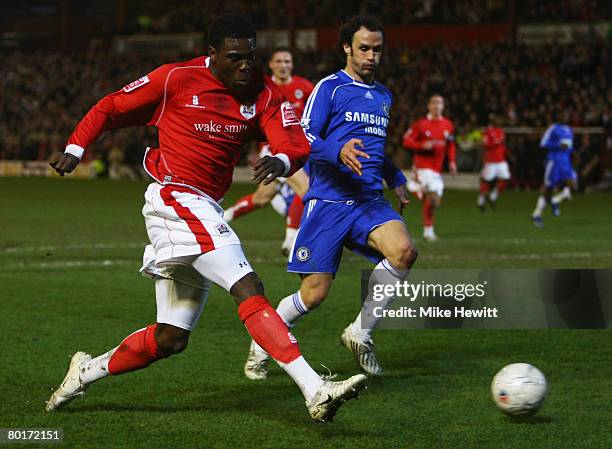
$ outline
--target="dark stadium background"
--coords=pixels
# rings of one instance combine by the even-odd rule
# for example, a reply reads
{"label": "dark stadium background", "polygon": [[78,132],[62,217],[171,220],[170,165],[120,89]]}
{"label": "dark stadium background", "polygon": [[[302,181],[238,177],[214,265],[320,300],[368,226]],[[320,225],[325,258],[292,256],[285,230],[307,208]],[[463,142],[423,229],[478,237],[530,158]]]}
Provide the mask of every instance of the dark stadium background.
{"label": "dark stadium background", "polygon": [[[398,164],[408,169],[411,156],[400,148],[401,136],[411,122],[424,113],[427,96],[440,91],[446,98],[448,115],[458,127],[459,171],[476,173],[480,167],[479,137],[489,112],[497,112],[508,134],[514,188],[537,189],[543,172],[543,152],[537,149],[542,130],[555,120],[576,127],[580,189],[609,189],[612,182],[610,122],[612,101],[610,40],[612,33],[609,22],[612,9],[610,2],[591,0],[538,1],[534,0],[443,1],[421,0],[387,2],[365,1],[198,1],[176,2],[146,1],[56,1],[30,0],[26,1],[3,1],[0,19],[0,115],[0,160],[46,160],[51,152],[62,148],[78,117],[104,95],[132,81],[165,62],[190,58],[204,51],[207,24],[222,13],[233,11],[245,14],[256,24],[259,34],[260,63],[264,63],[270,49],[279,44],[295,48],[295,72],[315,82],[340,66],[334,50],[338,24],[347,16],[360,12],[376,14],[386,26],[388,41],[383,65],[377,77],[395,93],[388,147]],[[154,133],[140,129],[107,134],[86,157],[105,162],[96,166],[101,176],[107,176],[109,163],[130,166],[132,170],[117,170],[118,176],[141,176],[140,163],[145,146],[154,142]]]}

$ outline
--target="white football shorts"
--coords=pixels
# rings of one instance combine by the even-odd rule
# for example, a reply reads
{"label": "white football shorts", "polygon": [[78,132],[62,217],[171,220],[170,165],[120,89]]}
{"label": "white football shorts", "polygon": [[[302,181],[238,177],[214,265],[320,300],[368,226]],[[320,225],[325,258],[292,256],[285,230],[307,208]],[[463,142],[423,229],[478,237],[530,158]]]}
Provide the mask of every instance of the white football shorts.
{"label": "white football shorts", "polygon": [[424,168],[426,169],[416,169],[410,179],[409,178],[408,187],[409,191],[414,192],[420,192],[424,194],[428,192],[436,193],[440,197],[443,195],[444,185],[443,179],[441,174],[433,170]]}
{"label": "white football shorts", "polygon": [[494,163],[485,163],[480,175],[482,179],[488,182],[498,179],[501,180],[509,180],[511,177],[508,163],[505,161]]}
{"label": "white football shorts", "polygon": [[228,291],[239,280],[253,271],[242,250],[239,238],[223,218],[223,208],[210,197],[180,186],[151,183],[145,193],[145,204],[143,211],[147,231],[151,244],[145,247],[141,273],[156,280],[157,322],[170,324],[188,330],[193,328],[201,316],[212,282]]}

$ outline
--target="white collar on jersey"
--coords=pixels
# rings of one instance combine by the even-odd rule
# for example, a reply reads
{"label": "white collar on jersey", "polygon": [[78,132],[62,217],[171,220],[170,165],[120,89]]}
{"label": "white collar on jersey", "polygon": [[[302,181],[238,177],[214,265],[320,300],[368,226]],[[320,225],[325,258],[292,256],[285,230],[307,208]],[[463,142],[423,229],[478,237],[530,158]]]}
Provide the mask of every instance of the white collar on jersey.
{"label": "white collar on jersey", "polygon": [[343,69],[341,69],[341,73],[342,72],[348,77],[351,79],[353,84],[363,87],[370,88],[374,88],[376,87],[375,82],[372,84],[368,84],[357,81]]}

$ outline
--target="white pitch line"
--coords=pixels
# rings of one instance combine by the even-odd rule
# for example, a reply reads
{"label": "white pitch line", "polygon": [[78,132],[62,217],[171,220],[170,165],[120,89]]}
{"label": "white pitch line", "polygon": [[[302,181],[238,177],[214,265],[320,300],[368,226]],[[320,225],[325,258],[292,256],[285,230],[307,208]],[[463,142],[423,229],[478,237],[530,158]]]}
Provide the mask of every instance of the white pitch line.
{"label": "white pitch line", "polygon": [[[44,252],[64,250],[93,249],[111,249],[124,248],[128,249],[139,248],[143,249],[149,243],[145,242],[124,242],[122,243],[85,243],[61,245],[53,245],[31,246],[0,248],[0,254],[15,254],[37,252]],[[530,244],[534,243],[545,244],[609,244],[610,242],[606,240],[594,240],[570,238],[566,239],[542,239],[516,238],[484,239],[468,237],[460,238],[445,238],[441,244],[446,242],[453,243],[469,242],[507,244]],[[244,246],[272,246],[281,240],[271,239],[252,239],[242,241]]]}
{"label": "white pitch line", "polygon": [[[560,259],[580,259],[605,258],[612,257],[612,252],[566,252],[564,253],[556,253],[538,254],[534,253],[520,254],[477,254],[466,256],[462,256],[443,254],[438,254],[420,255],[419,260],[444,261],[464,261],[493,260],[497,261],[504,260],[537,260]],[[3,271],[35,269],[89,268],[94,267],[135,266],[140,264],[140,260],[120,260],[107,259],[103,260],[91,260],[87,261],[79,260],[59,261],[55,262],[23,263],[4,267]],[[286,258],[280,257],[267,258],[257,257],[249,258],[249,261],[254,264],[267,263],[286,263]],[[348,258],[343,258],[353,261],[366,260],[356,256]]]}
{"label": "white pitch line", "polygon": [[54,251],[61,250],[88,249],[105,249],[128,248],[144,248],[147,243],[82,243],[80,244],[55,245],[12,247],[0,249],[0,253],[13,254],[32,252]]}

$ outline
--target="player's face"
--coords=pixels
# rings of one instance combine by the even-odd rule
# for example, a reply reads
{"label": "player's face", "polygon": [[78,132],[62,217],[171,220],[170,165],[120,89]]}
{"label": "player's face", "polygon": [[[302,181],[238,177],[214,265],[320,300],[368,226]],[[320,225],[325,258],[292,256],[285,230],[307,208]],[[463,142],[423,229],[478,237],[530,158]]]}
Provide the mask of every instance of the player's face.
{"label": "player's face", "polygon": [[435,117],[437,117],[441,116],[444,109],[444,101],[442,97],[438,96],[434,96],[430,98],[428,105],[428,109],[429,113]]}
{"label": "player's face", "polygon": [[256,44],[254,39],[225,38],[224,43],[220,50],[209,47],[210,64],[217,79],[230,89],[237,92],[243,92],[247,88],[254,68]]}
{"label": "player's face", "polygon": [[281,80],[285,80],[289,78],[292,74],[293,66],[292,56],[290,52],[284,51],[277,51],[272,57],[269,63],[269,67],[271,71],[273,76]]}
{"label": "player's face", "polygon": [[353,36],[352,45],[349,47],[346,43],[344,49],[347,55],[347,65],[364,80],[371,80],[380,63],[383,49],[383,34],[379,31],[371,31],[362,26]]}

